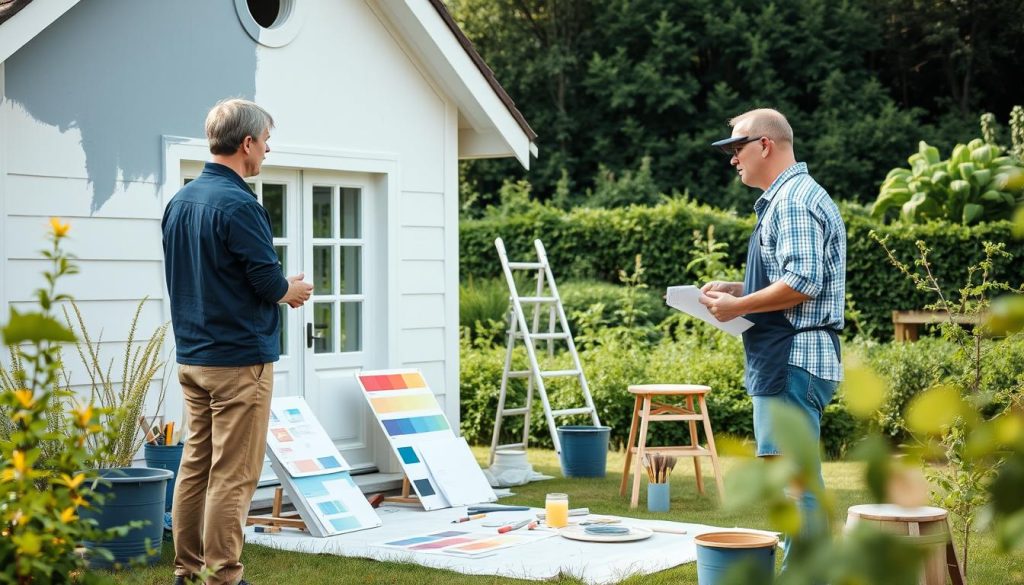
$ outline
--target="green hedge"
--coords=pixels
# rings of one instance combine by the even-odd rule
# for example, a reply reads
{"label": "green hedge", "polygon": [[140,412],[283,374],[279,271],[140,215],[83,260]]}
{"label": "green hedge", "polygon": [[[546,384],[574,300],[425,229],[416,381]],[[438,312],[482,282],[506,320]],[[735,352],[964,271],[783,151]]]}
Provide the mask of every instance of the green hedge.
{"label": "green hedge", "polygon": [[[697,277],[685,269],[691,258],[693,232],[714,223],[716,239],[728,243],[734,266],[743,264],[754,216],[744,217],[676,198],[654,207],[634,207],[615,209],[575,209],[567,212],[536,204],[517,214],[460,222],[460,265],[462,277],[491,278],[501,275],[493,239],[502,237],[513,260],[534,258],[533,239],[542,239],[559,282],[575,279],[596,279],[618,283],[618,270],[632,270],[635,254],[642,254],[647,283],[656,291],[670,285],[693,282]],[[872,229],[891,236],[890,244],[905,261],[911,261],[916,253],[914,242],[922,238],[933,250],[934,273],[951,292],[962,286],[968,265],[981,259],[983,240],[1007,242],[1007,248],[1017,260],[1024,256],[1024,241],[1011,239],[1009,222],[987,223],[972,227],[937,222],[921,225],[877,225],[862,208],[843,206],[848,232],[848,261],[847,290],[862,316],[860,326],[864,332],[883,340],[892,338],[891,310],[919,309],[935,299],[916,290],[907,278],[893,269],[880,246],[867,236]],[[1022,274],[1005,263],[995,269],[994,276],[1019,285]]]}
{"label": "green hedge", "polygon": [[[737,338],[722,334],[712,338],[693,336],[677,341],[665,340],[652,346],[629,343],[605,343],[579,353],[601,422],[611,427],[611,446],[620,450],[627,441],[634,397],[626,391],[630,384],[675,382],[707,384],[713,388],[707,400],[715,434],[752,439],[752,403],[743,388],[743,348]],[[464,340],[460,358],[461,433],[472,443],[487,445],[491,442],[505,352],[505,348],[472,346]],[[822,425],[822,445],[830,456],[841,456],[860,435],[861,429],[837,397],[826,409]],[[549,397],[554,408],[581,406],[582,398],[575,380],[547,380]],[[657,424],[650,427],[648,443],[653,444],[684,444],[689,442],[688,427],[682,424]],[[535,397],[530,427],[531,445],[551,447],[551,441],[539,400]],[[523,416],[506,418],[501,443],[521,440]],[[546,369],[567,369],[569,357],[564,353],[548,359]],[[525,390],[517,385],[508,407],[521,406]],[[525,351],[516,351],[517,367],[526,367]],[[559,419],[558,424],[570,424],[569,419]],[[577,422],[587,424],[590,419],[582,418]]]}

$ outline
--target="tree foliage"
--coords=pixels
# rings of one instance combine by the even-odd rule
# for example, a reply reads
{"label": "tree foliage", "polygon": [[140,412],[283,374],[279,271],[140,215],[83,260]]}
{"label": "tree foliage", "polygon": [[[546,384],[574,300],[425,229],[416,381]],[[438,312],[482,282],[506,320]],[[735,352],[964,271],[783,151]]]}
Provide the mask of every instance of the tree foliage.
{"label": "tree foliage", "polygon": [[[876,195],[880,179],[923,139],[946,150],[972,130],[980,107],[1006,113],[1024,51],[1012,51],[1021,44],[1024,10],[1016,0],[982,3],[951,0],[852,0],[845,2],[809,0],[775,3],[735,0],[450,0],[451,11],[538,133],[539,156],[529,174],[536,198],[547,201],[559,190],[579,195],[560,199],[559,205],[621,205],[619,196],[590,200],[602,177],[647,174],[660,192],[688,191],[699,200],[746,209],[751,197],[724,160],[714,160],[707,143],[728,134],[727,119],[752,107],[775,107],[788,114],[795,131],[798,157],[809,162],[816,178],[837,198],[868,202]],[[475,208],[491,203],[503,179],[523,175],[512,161],[476,161],[464,167],[465,184],[476,193]]]}

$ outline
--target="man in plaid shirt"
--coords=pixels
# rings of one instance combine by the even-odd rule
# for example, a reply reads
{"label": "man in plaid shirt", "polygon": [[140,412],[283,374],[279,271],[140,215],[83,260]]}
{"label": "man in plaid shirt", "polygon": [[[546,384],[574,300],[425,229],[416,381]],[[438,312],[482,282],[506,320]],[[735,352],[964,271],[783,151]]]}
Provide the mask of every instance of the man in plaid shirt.
{"label": "man in plaid shirt", "polygon": [[[753,206],[758,219],[749,244],[744,282],[709,282],[702,287],[702,301],[721,322],[743,316],[755,324],[743,334],[746,359],[745,382],[754,406],[754,426],[758,456],[769,458],[780,455],[771,410],[774,404],[785,403],[803,413],[816,439],[820,437],[820,420],[842,377],[838,332],[844,323],[846,256],[846,230],[838,209],[826,191],[808,174],[806,164],[795,161],[792,127],[780,112],[769,109],[756,109],[731,119],[732,136],[712,144],[727,153],[743,184],[764,191]],[[795,493],[804,523],[800,535],[787,536],[786,556],[804,540],[828,535],[827,521],[813,493],[796,485]],[[818,482],[823,487],[819,461],[815,462]]]}

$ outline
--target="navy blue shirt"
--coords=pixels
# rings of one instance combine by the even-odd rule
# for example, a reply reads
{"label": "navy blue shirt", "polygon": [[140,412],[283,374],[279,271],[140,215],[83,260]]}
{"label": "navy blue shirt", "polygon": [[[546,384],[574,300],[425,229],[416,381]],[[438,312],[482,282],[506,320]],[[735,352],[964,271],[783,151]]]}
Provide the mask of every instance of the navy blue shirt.
{"label": "navy blue shirt", "polygon": [[216,163],[206,163],[201,175],[186,185],[174,196],[165,210],[162,222],[166,280],[170,298],[172,323],[176,341],[177,362],[181,364],[213,366],[244,366],[278,361],[279,357],[279,301],[287,291],[288,283],[282,273],[273,244],[269,215],[243,180],[233,169]]}

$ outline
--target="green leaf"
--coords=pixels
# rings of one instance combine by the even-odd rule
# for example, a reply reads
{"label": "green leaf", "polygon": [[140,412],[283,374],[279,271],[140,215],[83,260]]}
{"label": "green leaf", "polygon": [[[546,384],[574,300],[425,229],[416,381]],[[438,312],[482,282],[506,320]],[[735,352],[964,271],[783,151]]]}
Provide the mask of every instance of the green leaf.
{"label": "green leaf", "polygon": [[949,427],[965,406],[959,392],[955,387],[944,385],[932,388],[914,397],[908,405],[906,415],[907,427],[913,432],[921,434],[940,435]]}
{"label": "green leaf", "polygon": [[787,499],[777,501],[768,509],[768,515],[769,525],[775,530],[790,534],[795,534],[799,533],[801,526],[801,516],[794,501]]}
{"label": "green leaf", "polygon": [[980,219],[984,212],[984,206],[974,203],[968,203],[964,205],[962,220],[963,218],[963,224],[969,225]]}
{"label": "green leaf", "polygon": [[883,437],[873,433],[858,445],[851,454],[855,459],[866,461],[865,480],[875,502],[881,502],[885,501],[888,480],[891,469],[891,454],[887,443]]}
{"label": "green leaf", "polygon": [[818,442],[815,438],[812,427],[807,415],[796,407],[781,403],[772,403],[770,410],[773,425],[777,432],[777,439],[779,447],[784,456],[792,460],[804,474],[812,471],[816,472],[819,459],[818,449]]}
{"label": "green leaf", "polygon": [[875,372],[855,358],[851,358],[846,366],[844,380],[841,387],[843,398],[851,414],[863,419],[871,417],[884,402],[887,392],[886,384]]}
{"label": "green leaf", "polygon": [[988,166],[992,161],[994,157],[993,148],[989,145],[985,145],[971,150],[970,156],[971,161],[980,166]]}
{"label": "green leaf", "polygon": [[41,313],[18,313],[12,306],[8,323],[1,331],[4,344],[15,345],[27,342],[35,343],[43,341],[66,342],[75,342],[76,338],[73,332],[56,320]]}

